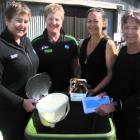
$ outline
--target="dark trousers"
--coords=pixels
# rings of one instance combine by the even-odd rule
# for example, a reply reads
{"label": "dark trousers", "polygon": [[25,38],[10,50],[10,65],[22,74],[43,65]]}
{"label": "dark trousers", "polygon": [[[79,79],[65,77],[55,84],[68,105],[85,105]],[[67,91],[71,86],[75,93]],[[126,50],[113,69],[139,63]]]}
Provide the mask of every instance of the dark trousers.
{"label": "dark trousers", "polygon": [[4,140],[24,140],[24,130],[29,118],[30,118],[30,113],[25,112],[23,109],[14,109],[6,110],[8,109],[3,109],[1,110],[0,111],[0,129],[2,132],[2,134],[4,138]]}
{"label": "dark trousers", "polygon": [[140,140],[139,136],[138,127],[138,121],[137,117],[129,114],[128,116],[127,114],[122,116],[122,114],[118,114],[120,115],[114,116],[114,120],[116,129],[116,132],[117,140]]}

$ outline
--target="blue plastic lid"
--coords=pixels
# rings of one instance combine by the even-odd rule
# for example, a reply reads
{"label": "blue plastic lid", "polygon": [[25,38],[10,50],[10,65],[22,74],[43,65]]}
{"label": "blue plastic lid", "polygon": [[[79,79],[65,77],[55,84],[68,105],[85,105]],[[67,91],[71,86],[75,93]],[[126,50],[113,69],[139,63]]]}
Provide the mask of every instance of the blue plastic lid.
{"label": "blue plastic lid", "polygon": [[93,97],[86,97],[82,99],[83,109],[84,109],[84,113],[88,114],[89,113],[95,112],[96,108],[98,108],[100,105],[105,104],[109,104],[110,102],[110,100],[108,96],[104,96],[103,98],[100,98],[97,96]]}

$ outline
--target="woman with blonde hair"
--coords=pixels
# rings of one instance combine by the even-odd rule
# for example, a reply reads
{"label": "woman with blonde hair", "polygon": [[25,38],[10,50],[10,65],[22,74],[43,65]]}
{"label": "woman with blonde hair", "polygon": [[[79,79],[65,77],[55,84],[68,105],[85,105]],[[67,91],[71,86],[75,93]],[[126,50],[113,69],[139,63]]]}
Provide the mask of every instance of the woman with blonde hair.
{"label": "woman with blonde hair", "polygon": [[33,40],[32,43],[39,57],[39,61],[40,63],[38,72],[47,72],[50,76],[52,81],[52,85],[51,92],[66,91],[67,91],[69,87],[69,83],[70,79],[76,76],[76,66],[78,62],[78,45],[76,39],[72,36],[64,33],[62,26],[64,19],[64,10],[62,6],[63,5],[52,3],[54,4],[50,4],[45,7],[44,15],[45,19],[46,27],[42,35],[41,35]]}

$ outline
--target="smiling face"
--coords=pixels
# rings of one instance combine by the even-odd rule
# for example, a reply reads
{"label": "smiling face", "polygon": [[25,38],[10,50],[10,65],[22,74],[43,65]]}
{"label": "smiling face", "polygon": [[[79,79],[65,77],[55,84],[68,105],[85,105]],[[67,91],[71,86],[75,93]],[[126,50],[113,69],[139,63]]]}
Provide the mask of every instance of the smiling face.
{"label": "smiling face", "polygon": [[50,12],[46,18],[46,27],[47,29],[49,34],[55,34],[60,33],[61,27],[62,29],[63,20],[61,12],[57,11],[55,12]]}
{"label": "smiling face", "polygon": [[136,20],[132,18],[128,18],[126,23],[123,23],[122,29],[124,37],[125,40],[127,44],[129,44],[140,43],[140,23],[136,22]]}
{"label": "smiling face", "polygon": [[121,22],[122,26],[122,30],[124,38],[125,42],[126,40],[127,46],[139,46],[140,44],[140,11],[136,10],[129,10],[131,11],[126,11],[122,17]]}
{"label": "smiling face", "polygon": [[26,13],[24,14],[17,14],[10,19],[11,20],[6,19],[6,25],[8,29],[14,36],[15,40],[20,40],[20,38],[24,36],[27,32],[27,31],[29,24],[30,17],[28,13],[27,15]]}
{"label": "smiling face", "polygon": [[87,24],[87,29],[90,34],[93,35],[101,35],[102,34],[102,30],[104,26],[104,23],[102,15],[100,12],[93,11],[92,13],[92,11],[90,12],[89,13],[87,17],[87,22],[86,26]]}

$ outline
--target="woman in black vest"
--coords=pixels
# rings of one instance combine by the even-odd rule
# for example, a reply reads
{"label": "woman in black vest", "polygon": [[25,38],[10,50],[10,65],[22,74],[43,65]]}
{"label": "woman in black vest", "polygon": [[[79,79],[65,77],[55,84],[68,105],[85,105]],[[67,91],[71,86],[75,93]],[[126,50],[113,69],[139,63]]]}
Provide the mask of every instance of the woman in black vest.
{"label": "woman in black vest", "polygon": [[112,71],[113,65],[115,61],[117,54],[116,46],[115,45],[113,41],[107,37],[104,33],[104,29],[106,28],[105,23],[105,14],[103,10],[104,9],[96,8],[92,8],[88,10],[87,15],[87,24],[86,22],[88,33],[89,31],[89,37],[84,40],[81,46],[80,50],[80,54],[79,58],[81,69],[81,78],[82,78],[86,79],[89,86],[89,91],[88,89],[89,95],[95,95],[103,91],[104,91],[105,88],[110,81],[112,77]]}

